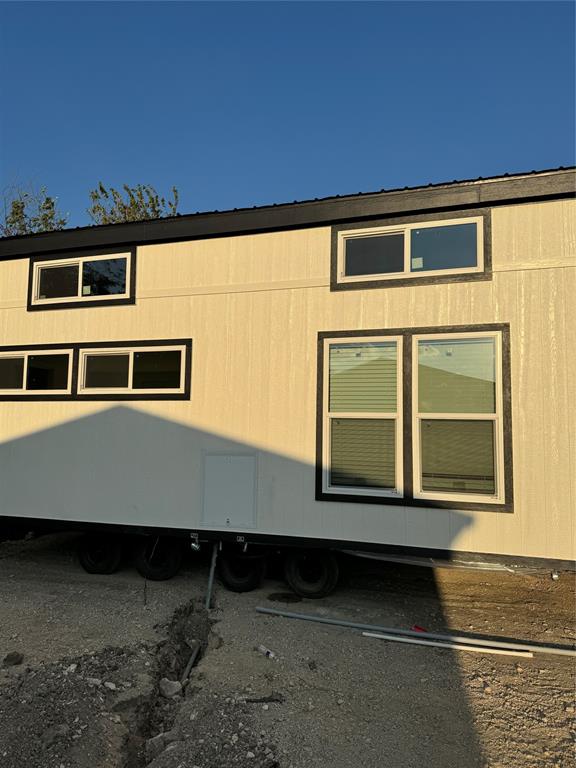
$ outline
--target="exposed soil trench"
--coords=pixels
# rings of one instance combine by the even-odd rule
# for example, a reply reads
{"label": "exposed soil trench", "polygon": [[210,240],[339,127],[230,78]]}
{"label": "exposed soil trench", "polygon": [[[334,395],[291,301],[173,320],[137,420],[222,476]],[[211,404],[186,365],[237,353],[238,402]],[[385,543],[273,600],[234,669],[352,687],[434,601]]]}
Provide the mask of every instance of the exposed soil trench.
{"label": "exposed soil trench", "polygon": [[[167,639],[160,642],[155,649],[154,680],[152,691],[126,712],[124,717],[128,730],[124,746],[125,756],[125,768],[142,768],[150,763],[152,759],[162,752],[164,747],[177,741],[177,734],[173,731],[176,715],[189,682],[189,678],[183,681],[182,692],[168,698],[163,695],[160,689],[160,681],[164,679],[179,682],[186,669],[196,643],[200,643],[200,649],[194,661],[194,665],[198,664],[208,647],[211,624],[206,612],[191,601],[175,611],[174,615],[167,629]],[[164,734],[171,734],[162,738],[157,737]]]}

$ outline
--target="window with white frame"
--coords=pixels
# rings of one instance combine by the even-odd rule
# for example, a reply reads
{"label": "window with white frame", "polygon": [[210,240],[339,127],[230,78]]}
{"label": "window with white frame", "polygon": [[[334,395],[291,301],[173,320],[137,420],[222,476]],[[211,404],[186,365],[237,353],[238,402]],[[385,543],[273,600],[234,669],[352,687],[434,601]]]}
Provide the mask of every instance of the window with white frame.
{"label": "window with white frame", "polygon": [[120,253],[113,253],[67,258],[34,261],[32,265],[33,270],[30,303],[31,307],[54,306],[61,304],[80,304],[121,300],[130,298],[131,273],[133,268],[133,255],[131,251]]}
{"label": "window with white frame", "polygon": [[483,272],[484,266],[483,217],[479,216],[392,225],[337,231],[337,282],[350,283],[372,280],[388,280],[436,276],[462,275]]}
{"label": "window with white frame", "polygon": [[325,408],[324,431],[325,460],[324,486],[327,491],[336,490],[340,493],[351,494],[368,491],[375,495],[389,496],[401,494],[402,434],[401,400],[400,385],[401,339],[388,337],[381,339],[345,339],[326,342],[325,367]]}
{"label": "window with white frame", "polygon": [[24,396],[69,394],[71,392],[72,360],[72,350],[37,350],[31,351],[20,351],[0,352],[0,395],[20,395]]}
{"label": "window with white frame", "polygon": [[185,389],[185,375],[186,371],[185,358],[186,348],[183,344],[178,346],[90,348],[80,349],[78,395],[111,394],[139,394],[183,393]]}
{"label": "window with white frame", "polygon": [[[417,329],[397,336],[379,336],[373,331],[351,338],[322,333],[323,375],[322,451],[322,496],[395,497],[423,503],[427,500],[446,506],[463,504],[504,505],[506,501],[505,465],[503,340],[501,330],[439,331]],[[407,487],[412,488],[408,497],[402,490]],[[412,455],[402,456],[407,449]]]}
{"label": "window with white frame", "polygon": [[414,492],[416,497],[440,499],[460,498],[498,502],[503,500],[503,439],[500,334],[442,334],[418,335],[413,338],[413,365],[414,377],[413,400]]}

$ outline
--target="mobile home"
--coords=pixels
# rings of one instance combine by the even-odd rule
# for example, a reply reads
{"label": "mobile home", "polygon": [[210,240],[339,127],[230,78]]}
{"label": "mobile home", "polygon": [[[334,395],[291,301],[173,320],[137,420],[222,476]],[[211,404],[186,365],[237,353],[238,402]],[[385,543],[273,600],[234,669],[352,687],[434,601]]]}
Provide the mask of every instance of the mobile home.
{"label": "mobile home", "polygon": [[[138,566],[151,577],[167,576],[178,566],[170,536],[222,543],[231,586],[246,588],[258,582],[264,548],[285,552],[289,579],[304,594],[325,594],[337,579],[332,552],[342,549],[455,558],[570,564],[575,558],[576,205],[574,168],[106,226],[88,227],[0,240],[0,514],[6,523],[24,522],[31,528],[54,526],[92,531],[81,556],[88,570],[113,570],[119,562],[122,532],[142,534]],[[149,544],[166,554],[155,567]]]}

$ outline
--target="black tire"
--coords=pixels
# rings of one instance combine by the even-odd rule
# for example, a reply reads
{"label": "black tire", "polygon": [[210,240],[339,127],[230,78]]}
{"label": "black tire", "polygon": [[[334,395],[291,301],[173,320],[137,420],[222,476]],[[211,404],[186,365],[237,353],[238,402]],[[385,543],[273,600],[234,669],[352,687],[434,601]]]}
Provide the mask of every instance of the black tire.
{"label": "black tire", "polygon": [[316,550],[294,550],[286,553],[284,564],[284,575],[289,586],[297,595],[307,598],[321,598],[330,594],[337,585],[339,577],[339,567],[337,559],[332,552]]}
{"label": "black tire", "polygon": [[140,575],[149,580],[156,581],[169,580],[177,574],[181,567],[183,559],[183,547],[181,541],[175,538],[156,536],[141,536],[136,543],[133,562]]}
{"label": "black tire", "polygon": [[121,563],[123,552],[122,540],[118,537],[101,534],[87,534],[79,541],[77,550],[79,562],[85,571],[92,574],[104,574],[108,575],[117,571]]}
{"label": "black tire", "polygon": [[225,586],[231,591],[240,593],[251,591],[257,588],[261,585],[263,579],[265,567],[265,558],[258,556],[250,556],[227,552],[221,552],[218,558],[218,572],[221,580]]}

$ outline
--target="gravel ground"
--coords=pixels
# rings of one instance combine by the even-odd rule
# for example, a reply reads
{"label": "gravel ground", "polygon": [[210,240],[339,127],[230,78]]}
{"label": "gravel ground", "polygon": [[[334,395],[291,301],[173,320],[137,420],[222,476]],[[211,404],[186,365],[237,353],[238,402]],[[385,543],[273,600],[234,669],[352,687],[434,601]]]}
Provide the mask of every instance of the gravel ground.
{"label": "gravel ground", "polygon": [[[544,768],[574,765],[574,663],[569,658],[540,655],[525,659],[402,645],[363,637],[358,631],[256,614],[259,605],[408,629],[415,624],[432,631],[453,631],[566,643],[574,643],[574,575],[564,574],[555,582],[547,574],[533,575],[423,568],[355,562],[344,584],[329,599],[297,601],[278,579],[268,578],[260,590],[240,596],[216,586],[215,607],[208,616],[201,605],[207,574],[205,562],[190,562],[182,574],[168,583],[145,583],[130,567],[110,577],[85,575],[73,560],[74,537],[62,535],[0,545],[0,768],[294,768],[378,768],[385,764],[400,768]],[[168,682],[179,680],[195,640],[202,644],[200,659],[182,690],[167,691]],[[254,649],[261,643],[277,655],[271,660]]]}

